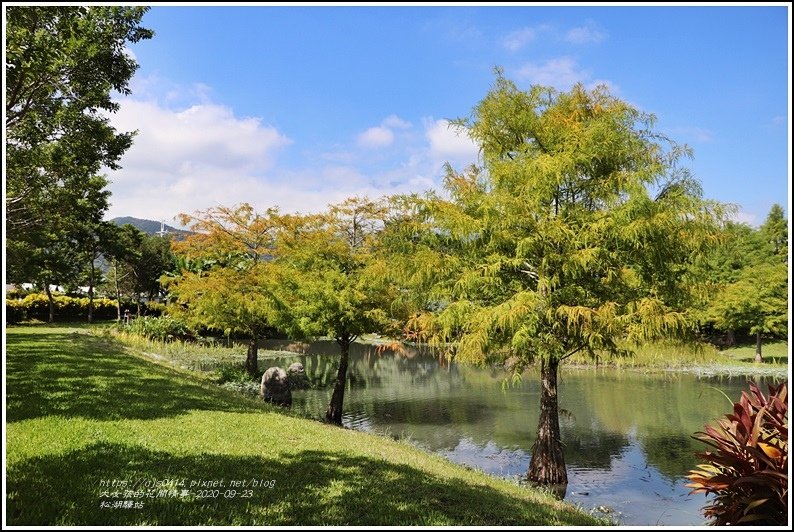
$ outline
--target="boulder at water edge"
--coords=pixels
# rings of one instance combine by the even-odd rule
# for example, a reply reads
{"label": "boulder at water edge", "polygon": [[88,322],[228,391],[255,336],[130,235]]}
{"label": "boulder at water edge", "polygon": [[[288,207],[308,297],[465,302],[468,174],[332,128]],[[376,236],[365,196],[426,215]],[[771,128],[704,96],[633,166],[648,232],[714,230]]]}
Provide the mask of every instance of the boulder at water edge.
{"label": "boulder at water edge", "polygon": [[299,362],[295,362],[288,367],[287,374],[290,390],[306,389],[311,387],[310,381],[306,375],[303,365]]}
{"label": "boulder at water edge", "polygon": [[287,374],[282,368],[276,367],[271,367],[265,371],[262,377],[260,392],[265,402],[269,402],[281,406],[291,406],[292,398]]}

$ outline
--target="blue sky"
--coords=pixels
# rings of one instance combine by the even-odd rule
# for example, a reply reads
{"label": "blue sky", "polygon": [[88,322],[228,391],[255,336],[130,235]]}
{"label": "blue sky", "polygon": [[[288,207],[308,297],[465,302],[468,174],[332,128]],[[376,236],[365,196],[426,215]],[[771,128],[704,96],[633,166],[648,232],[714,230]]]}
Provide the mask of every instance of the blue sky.
{"label": "blue sky", "polygon": [[245,5],[241,6],[155,6],[144,16],[143,25],[156,31],[155,38],[129,47],[141,66],[132,82],[133,95],[119,99],[122,109],[112,119],[120,130],[139,130],[135,145],[124,155],[121,171],[108,172],[113,193],[108,217],[128,215],[170,221],[179,213],[248,201],[261,210],[278,204],[284,211],[317,211],[350,195],[376,195],[438,188],[445,160],[459,168],[478,159],[476,146],[447,128],[445,119],[466,116],[493,84],[493,67],[498,66],[524,89],[536,82],[565,90],[577,81],[589,86],[605,82],[617,96],[658,117],[657,129],[692,147],[696,156],[686,164],[703,184],[706,197],[739,205],[738,220],[761,224],[773,202],[782,204],[788,213],[790,111],[789,10],[783,5],[702,7],[447,6],[285,7]]}

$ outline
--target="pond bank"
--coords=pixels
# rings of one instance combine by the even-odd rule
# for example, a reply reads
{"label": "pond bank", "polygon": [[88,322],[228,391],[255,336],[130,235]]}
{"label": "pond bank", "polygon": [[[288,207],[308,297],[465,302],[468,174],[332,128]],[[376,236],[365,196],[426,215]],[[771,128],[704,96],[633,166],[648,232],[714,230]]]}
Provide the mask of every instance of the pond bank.
{"label": "pond bank", "polygon": [[[339,428],[284,414],[258,402],[133,355],[115,339],[63,327],[8,327],[6,333],[7,393],[7,523],[13,525],[402,525],[500,525],[585,526],[609,524],[573,506],[546,495],[458,465],[388,438]],[[153,497],[139,498],[131,490],[115,489],[122,484],[157,488]]]}

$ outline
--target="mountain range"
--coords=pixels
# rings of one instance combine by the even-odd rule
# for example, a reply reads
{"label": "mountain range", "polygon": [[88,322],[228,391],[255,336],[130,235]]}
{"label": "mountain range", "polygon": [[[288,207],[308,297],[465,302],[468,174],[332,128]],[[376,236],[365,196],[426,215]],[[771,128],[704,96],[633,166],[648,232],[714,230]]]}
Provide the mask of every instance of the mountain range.
{"label": "mountain range", "polygon": [[157,221],[126,216],[124,217],[117,217],[109,220],[119,226],[128,224],[147,234],[151,235],[160,233],[161,229],[166,231],[166,233],[174,236],[177,240],[181,240],[191,234],[192,232],[175,228]]}

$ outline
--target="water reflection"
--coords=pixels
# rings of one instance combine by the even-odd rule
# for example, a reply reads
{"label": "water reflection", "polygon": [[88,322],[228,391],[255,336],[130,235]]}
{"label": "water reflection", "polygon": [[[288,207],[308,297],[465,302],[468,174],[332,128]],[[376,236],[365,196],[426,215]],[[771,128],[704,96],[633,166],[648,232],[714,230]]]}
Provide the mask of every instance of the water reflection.
{"label": "water reflection", "polygon": [[[632,372],[563,369],[559,384],[560,423],[569,475],[567,499],[589,509],[603,507],[612,511],[611,516],[626,525],[704,525],[700,509],[706,502],[703,496],[689,496],[683,476],[696,465],[695,452],[703,449],[703,445],[690,437],[706,423],[724,414],[731,406],[722,392],[736,399],[747,385],[747,378],[703,378],[680,374],[649,375]],[[453,460],[499,476],[520,477],[526,474],[538,419],[540,390],[538,373],[526,372],[521,383],[503,391],[504,372],[497,369],[481,369],[449,363],[420,348],[408,348],[404,353],[380,352],[373,346],[354,344],[351,348],[348,389],[345,399],[345,426],[410,439],[415,444]],[[296,351],[295,355],[261,362],[284,367],[295,361],[302,362],[315,388],[293,393],[293,406],[316,418],[322,415],[330,399],[337,361],[338,346],[331,341],[308,344],[268,340],[263,348]]]}

